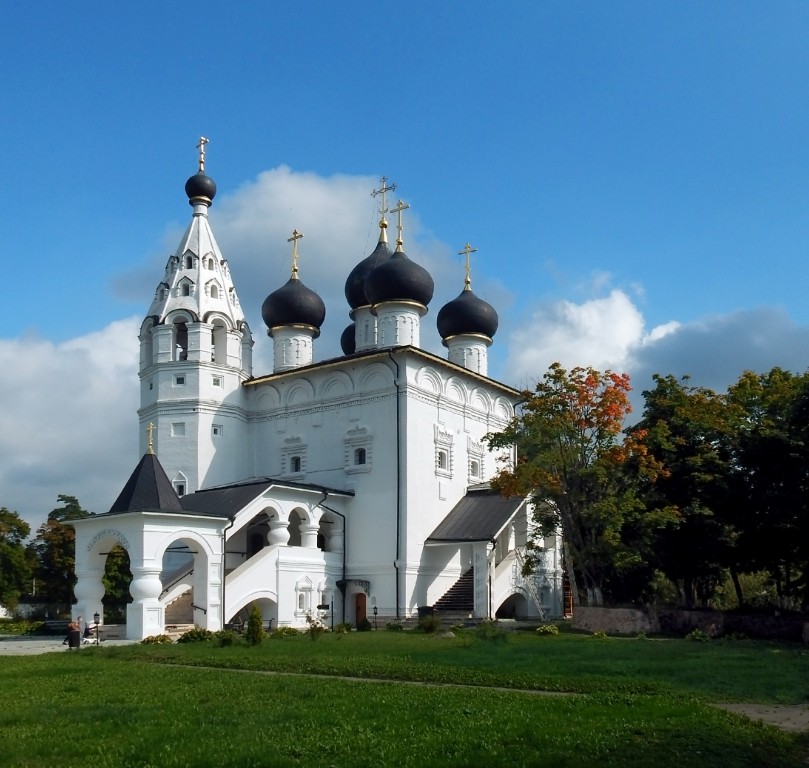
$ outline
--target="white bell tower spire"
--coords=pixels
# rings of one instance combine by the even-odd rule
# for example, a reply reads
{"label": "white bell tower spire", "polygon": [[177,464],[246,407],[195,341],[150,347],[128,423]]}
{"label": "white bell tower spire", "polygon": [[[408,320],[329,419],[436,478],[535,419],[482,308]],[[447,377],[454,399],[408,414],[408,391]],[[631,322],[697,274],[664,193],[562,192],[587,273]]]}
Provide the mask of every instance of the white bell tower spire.
{"label": "white bell tower spire", "polygon": [[203,136],[197,144],[199,171],[186,182],[185,190],[193,210],[192,218],[176,250],[169,257],[163,277],[156,291],[140,332],[141,426],[141,453],[146,452],[145,426],[154,422],[154,449],[179,493],[189,493],[239,476],[240,434],[246,419],[239,404],[241,383],[252,375],[252,338],[233,283],[227,261],[223,257],[210,226],[207,214],[217,190],[214,181],[205,174],[205,150],[209,140]]}

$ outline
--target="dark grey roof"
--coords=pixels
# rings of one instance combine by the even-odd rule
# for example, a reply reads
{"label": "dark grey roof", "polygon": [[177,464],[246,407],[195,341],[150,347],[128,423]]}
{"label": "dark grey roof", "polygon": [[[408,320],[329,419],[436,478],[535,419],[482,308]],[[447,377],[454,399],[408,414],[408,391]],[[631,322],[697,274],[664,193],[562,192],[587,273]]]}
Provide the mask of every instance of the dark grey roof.
{"label": "dark grey roof", "polygon": [[511,518],[526,502],[525,497],[503,497],[496,491],[486,488],[468,490],[466,495],[461,499],[424,542],[430,544],[462,542],[489,541],[493,540]]}
{"label": "dark grey roof", "polygon": [[347,492],[316,485],[266,478],[259,479],[203,490],[182,497],[181,502],[183,511],[199,515],[232,518],[251,501],[273,486],[314,491],[352,497],[354,492]]}
{"label": "dark grey roof", "polygon": [[173,487],[156,455],[147,452],[142,458],[109,511],[110,514],[146,510],[182,511],[181,503]]}
{"label": "dark grey roof", "polygon": [[260,481],[231,485],[214,489],[202,490],[182,497],[181,502],[184,511],[204,516],[223,517],[232,518],[247,504],[262,493],[274,483],[270,480],[264,478]]}

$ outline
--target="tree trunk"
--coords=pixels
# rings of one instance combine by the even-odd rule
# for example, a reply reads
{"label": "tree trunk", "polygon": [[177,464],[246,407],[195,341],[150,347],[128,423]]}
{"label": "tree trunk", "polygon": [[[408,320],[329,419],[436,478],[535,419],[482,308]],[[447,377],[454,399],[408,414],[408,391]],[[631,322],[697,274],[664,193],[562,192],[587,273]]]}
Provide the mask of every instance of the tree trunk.
{"label": "tree trunk", "polygon": [[730,574],[736,595],[738,606],[741,610],[745,605],[744,598],[737,570],[735,566],[730,566]]}

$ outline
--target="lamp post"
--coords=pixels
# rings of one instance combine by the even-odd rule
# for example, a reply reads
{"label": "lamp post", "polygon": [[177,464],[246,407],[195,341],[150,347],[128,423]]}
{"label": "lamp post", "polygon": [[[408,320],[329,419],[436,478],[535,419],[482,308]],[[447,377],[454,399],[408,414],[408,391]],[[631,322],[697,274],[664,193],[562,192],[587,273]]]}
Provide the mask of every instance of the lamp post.
{"label": "lamp post", "polygon": [[95,630],[96,640],[96,645],[99,646],[99,631],[100,615],[97,611],[94,615]]}
{"label": "lamp post", "polygon": [[374,628],[376,631],[377,627],[377,620],[378,608],[375,604],[373,607],[374,621]]}

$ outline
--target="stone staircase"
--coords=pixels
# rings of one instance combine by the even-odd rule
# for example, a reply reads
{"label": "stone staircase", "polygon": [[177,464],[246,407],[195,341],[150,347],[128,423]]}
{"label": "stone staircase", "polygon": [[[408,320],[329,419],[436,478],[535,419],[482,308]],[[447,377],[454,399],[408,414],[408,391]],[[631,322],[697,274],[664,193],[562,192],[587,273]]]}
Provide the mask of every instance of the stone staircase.
{"label": "stone staircase", "polygon": [[465,623],[472,614],[474,609],[474,594],[473,569],[471,568],[464,572],[451,588],[437,601],[433,607],[435,614],[441,618],[443,624]]}
{"label": "stone staircase", "polygon": [[181,595],[166,606],[164,614],[164,620],[166,625],[193,624],[194,617],[192,604],[193,600],[193,593],[189,590]]}

